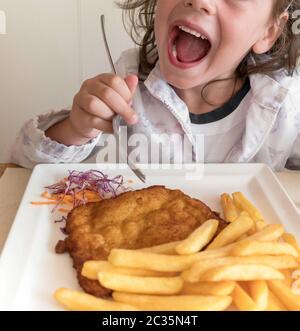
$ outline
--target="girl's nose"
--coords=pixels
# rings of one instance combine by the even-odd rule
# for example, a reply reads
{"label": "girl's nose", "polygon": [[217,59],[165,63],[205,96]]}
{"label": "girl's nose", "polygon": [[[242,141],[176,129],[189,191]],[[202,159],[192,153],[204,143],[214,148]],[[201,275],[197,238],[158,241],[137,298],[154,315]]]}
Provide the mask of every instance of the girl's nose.
{"label": "girl's nose", "polygon": [[195,10],[199,11],[203,11],[209,15],[215,15],[216,13],[216,9],[215,0],[184,0],[184,6],[193,8]]}

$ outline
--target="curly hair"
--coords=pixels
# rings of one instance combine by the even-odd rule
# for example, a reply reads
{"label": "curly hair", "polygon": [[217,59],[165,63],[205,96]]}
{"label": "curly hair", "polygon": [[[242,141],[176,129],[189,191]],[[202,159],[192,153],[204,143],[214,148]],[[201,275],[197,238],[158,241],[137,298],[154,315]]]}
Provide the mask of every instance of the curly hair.
{"label": "curly hair", "polygon": [[154,28],[155,12],[157,0],[122,0],[115,3],[123,10],[123,23],[126,30],[135,44],[140,47],[139,56],[139,78],[142,80],[146,78],[154,67],[158,60],[158,56],[156,46]]}

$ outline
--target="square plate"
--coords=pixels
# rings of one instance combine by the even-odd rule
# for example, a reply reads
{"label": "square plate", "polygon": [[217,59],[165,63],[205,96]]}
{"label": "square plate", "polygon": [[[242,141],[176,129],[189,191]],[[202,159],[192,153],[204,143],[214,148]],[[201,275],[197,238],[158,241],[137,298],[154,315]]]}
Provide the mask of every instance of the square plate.
{"label": "square plate", "polygon": [[51,213],[51,206],[35,206],[29,202],[40,200],[40,195],[44,187],[52,184],[65,177],[69,170],[85,171],[92,169],[101,170],[112,177],[122,174],[125,180],[132,180],[131,188],[138,189],[154,185],[163,185],[172,189],[179,189],[194,198],[200,199],[215,211],[221,211],[220,200],[220,195],[225,192],[232,193],[236,191],[241,191],[259,208],[268,223],[282,223],[286,229],[300,239],[300,213],[270,169],[266,165],[252,164],[235,164],[203,165],[193,172],[194,177],[186,174],[191,174],[191,165],[187,165],[180,169],[159,166],[150,168],[142,166],[147,178],[147,185],[143,184],[137,179],[126,165],[98,164],[71,164],[66,165],[39,165],[34,170],[24,195],[0,259],[0,310],[62,310],[53,298],[53,294],[57,288],[64,287],[75,289],[79,289],[71,259],[68,254],[58,255],[53,251],[58,240],[63,239],[59,224],[54,223],[56,215]]}

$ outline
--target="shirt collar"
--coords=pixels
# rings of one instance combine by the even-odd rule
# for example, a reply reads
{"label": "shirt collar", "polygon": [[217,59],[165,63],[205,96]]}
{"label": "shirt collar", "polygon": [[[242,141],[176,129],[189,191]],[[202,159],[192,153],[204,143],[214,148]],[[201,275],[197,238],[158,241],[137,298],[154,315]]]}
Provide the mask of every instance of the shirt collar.
{"label": "shirt collar", "polygon": [[148,76],[144,83],[151,95],[159,100],[165,105],[174,113],[174,112],[180,117],[183,122],[189,122],[189,112],[187,106],[183,100],[178,96],[173,88],[167,83],[162,74],[160,69],[159,60],[153,69]]}
{"label": "shirt collar", "polygon": [[[268,109],[273,109],[274,111],[278,111],[283,103],[288,93],[290,86],[294,80],[293,77],[287,76],[284,72],[284,70],[280,70],[271,75],[261,74],[254,74],[249,76],[250,79],[251,91],[253,98],[252,100],[261,106]],[[161,101],[170,108],[177,112],[180,117],[186,122],[189,122],[189,112],[187,107],[183,100],[179,98],[174,89],[167,83],[162,74],[160,68],[159,61],[158,61],[144,83],[148,90],[153,96]],[[249,61],[255,61],[251,57]]]}
{"label": "shirt collar", "polygon": [[254,102],[255,102],[264,108],[271,110],[278,111],[281,107],[289,91],[288,86],[282,84],[271,76],[260,74],[250,75],[250,80],[251,90]]}

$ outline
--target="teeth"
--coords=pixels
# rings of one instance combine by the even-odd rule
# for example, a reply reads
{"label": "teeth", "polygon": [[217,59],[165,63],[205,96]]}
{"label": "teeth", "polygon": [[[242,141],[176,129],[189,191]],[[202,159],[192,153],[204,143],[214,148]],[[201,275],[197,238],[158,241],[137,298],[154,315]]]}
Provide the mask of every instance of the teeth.
{"label": "teeth", "polygon": [[208,39],[205,37],[207,36],[202,35],[198,32],[194,30],[190,29],[187,27],[183,26],[179,26],[179,29],[197,37],[198,38],[200,38],[204,40]]}
{"label": "teeth", "polygon": [[173,46],[172,52],[174,57],[177,58],[177,51],[175,43]]}

